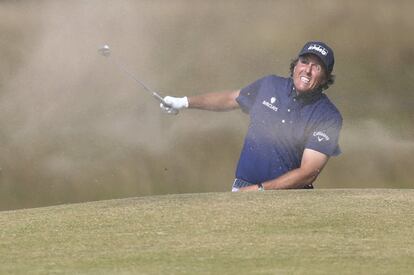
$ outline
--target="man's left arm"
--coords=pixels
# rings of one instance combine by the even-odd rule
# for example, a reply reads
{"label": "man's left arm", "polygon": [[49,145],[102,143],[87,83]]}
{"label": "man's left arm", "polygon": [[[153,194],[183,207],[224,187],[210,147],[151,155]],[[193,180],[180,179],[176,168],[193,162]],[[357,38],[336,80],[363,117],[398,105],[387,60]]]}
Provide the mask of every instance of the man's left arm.
{"label": "man's left arm", "polygon": [[[262,183],[264,190],[281,189],[301,189],[315,181],[318,176],[328,161],[329,160],[329,156],[314,150],[310,149],[305,149],[303,155],[300,167],[296,169],[292,170],[281,176],[275,179]],[[251,191],[258,190],[258,185],[253,185],[247,187],[241,188],[240,191]]]}

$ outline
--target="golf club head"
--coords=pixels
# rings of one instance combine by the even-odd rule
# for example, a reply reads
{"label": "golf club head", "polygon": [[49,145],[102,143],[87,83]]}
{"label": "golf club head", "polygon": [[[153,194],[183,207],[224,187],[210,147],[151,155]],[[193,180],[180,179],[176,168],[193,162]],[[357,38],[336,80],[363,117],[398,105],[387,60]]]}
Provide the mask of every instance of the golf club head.
{"label": "golf club head", "polygon": [[110,56],[110,52],[111,53],[109,45],[106,44],[102,46],[98,49],[98,53],[103,56],[106,57]]}

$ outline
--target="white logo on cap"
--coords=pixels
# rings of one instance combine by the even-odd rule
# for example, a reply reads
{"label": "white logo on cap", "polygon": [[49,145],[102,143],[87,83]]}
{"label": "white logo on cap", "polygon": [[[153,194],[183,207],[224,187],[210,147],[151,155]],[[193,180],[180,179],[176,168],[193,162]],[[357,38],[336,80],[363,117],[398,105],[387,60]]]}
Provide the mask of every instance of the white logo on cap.
{"label": "white logo on cap", "polygon": [[271,103],[272,104],[276,102],[276,98],[274,97],[272,97],[270,101]]}
{"label": "white logo on cap", "polygon": [[313,44],[308,47],[308,50],[314,50],[320,53],[325,56],[328,54],[328,50],[321,46],[317,44]]}

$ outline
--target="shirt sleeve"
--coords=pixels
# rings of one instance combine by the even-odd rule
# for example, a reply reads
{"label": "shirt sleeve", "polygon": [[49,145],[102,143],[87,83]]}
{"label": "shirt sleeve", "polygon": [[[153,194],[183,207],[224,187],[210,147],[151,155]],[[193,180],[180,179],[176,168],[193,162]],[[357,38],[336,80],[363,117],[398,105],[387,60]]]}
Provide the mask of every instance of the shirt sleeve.
{"label": "shirt sleeve", "polygon": [[259,90],[262,84],[262,83],[266,77],[264,77],[250,84],[244,88],[240,90],[240,93],[236,100],[240,106],[243,112],[248,113],[249,113],[251,108],[254,104]]}
{"label": "shirt sleeve", "polygon": [[329,156],[338,156],[341,152],[338,142],[339,142],[339,137],[342,126],[342,117],[339,115],[332,118],[320,122],[314,127],[309,136],[305,148],[314,150],[320,152]]}

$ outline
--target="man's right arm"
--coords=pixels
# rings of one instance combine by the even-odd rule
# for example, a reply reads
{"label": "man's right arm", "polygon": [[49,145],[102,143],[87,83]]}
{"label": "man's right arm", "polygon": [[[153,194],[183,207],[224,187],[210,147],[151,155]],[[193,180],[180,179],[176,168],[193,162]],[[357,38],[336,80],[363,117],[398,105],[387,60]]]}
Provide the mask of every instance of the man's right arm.
{"label": "man's right arm", "polygon": [[[165,103],[166,103],[171,107],[178,110],[185,108],[199,109],[203,110],[216,111],[227,111],[239,108],[239,104],[236,100],[240,93],[240,89],[236,91],[229,91],[208,93],[204,94],[187,97],[178,98],[176,97],[166,96],[164,99]],[[163,105],[160,106],[164,109]]]}
{"label": "man's right arm", "polygon": [[199,109],[213,111],[226,111],[235,109],[240,107],[238,103],[237,103],[236,99],[239,95],[240,91],[238,90],[236,91],[215,92],[199,95],[188,97],[189,106],[187,107],[190,108]]}

